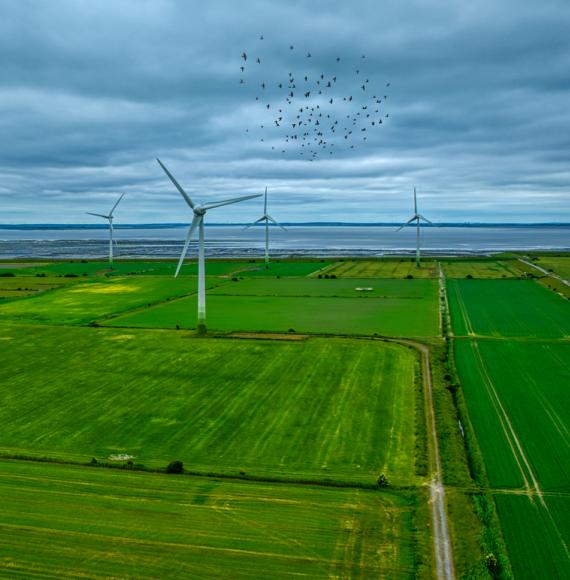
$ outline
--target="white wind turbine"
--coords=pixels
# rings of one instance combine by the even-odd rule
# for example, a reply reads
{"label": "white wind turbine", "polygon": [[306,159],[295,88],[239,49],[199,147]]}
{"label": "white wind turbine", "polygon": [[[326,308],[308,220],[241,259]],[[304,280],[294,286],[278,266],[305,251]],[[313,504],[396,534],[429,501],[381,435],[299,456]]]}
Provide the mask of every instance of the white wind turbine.
{"label": "white wind turbine", "polygon": [[431,224],[433,223],[419,213],[418,214],[416,194],[416,189],[414,186],[414,213],[413,217],[401,226],[396,230],[397,232],[413,222],[416,221],[416,267],[419,268],[420,266],[420,220]]}
{"label": "white wind turbine", "polygon": [[158,163],[192,210],[194,215],[192,222],[189,229],[184,247],[174,276],[177,278],[187,252],[190,241],[195,230],[199,227],[198,282],[198,313],[197,328],[199,333],[205,332],[206,328],[205,324],[206,312],[205,287],[205,265],[204,242],[204,217],[207,211],[214,208],[243,201],[261,196],[261,194],[250,195],[221,201],[202,204],[196,204],[192,200],[160,160],[157,158]]}
{"label": "white wind turbine", "polygon": [[254,222],[245,227],[244,230],[245,230],[261,222],[265,221],[265,268],[268,269],[269,267],[269,222],[271,222],[279,227],[285,231],[287,231],[285,227],[284,227],[271,217],[267,212],[267,188],[266,186],[264,197],[264,212],[263,216]]}
{"label": "white wind turbine", "polygon": [[113,232],[114,234],[113,225],[113,213],[116,208],[126,193],[122,193],[117,201],[112,208],[108,215],[101,214],[89,212],[86,212],[87,214],[103,218],[108,220],[109,224],[109,232],[110,236],[109,243],[109,263],[113,265]]}

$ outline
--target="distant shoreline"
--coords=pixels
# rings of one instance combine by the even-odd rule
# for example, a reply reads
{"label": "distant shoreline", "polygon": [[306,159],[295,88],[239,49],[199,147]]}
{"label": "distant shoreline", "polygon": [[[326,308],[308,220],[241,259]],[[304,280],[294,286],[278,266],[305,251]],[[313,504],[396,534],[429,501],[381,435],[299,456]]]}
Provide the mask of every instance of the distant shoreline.
{"label": "distant shoreline", "polygon": [[[421,225],[422,228],[553,228],[570,228],[570,223],[561,222],[521,223],[446,222]],[[0,224],[0,230],[91,230],[108,229],[108,224]],[[401,222],[281,222],[285,227],[401,227]],[[183,223],[119,224],[114,225],[114,229],[159,229],[188,227],[188,221]],[[215,223],[208,223],[208,227],[243,227],[250,224],[246,223]],[[260,225],[256,227],[264,227]]]}

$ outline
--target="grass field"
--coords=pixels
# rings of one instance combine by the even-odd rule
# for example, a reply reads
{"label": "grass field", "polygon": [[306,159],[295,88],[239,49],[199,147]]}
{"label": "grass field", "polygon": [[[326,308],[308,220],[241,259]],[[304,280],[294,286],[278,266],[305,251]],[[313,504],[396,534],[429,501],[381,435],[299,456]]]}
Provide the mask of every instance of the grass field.
{"label": "grass field", "polygon": [[[116,277],[99,281],[89,280],[60,289],[15,301],[0,304],[0,321],[13,321],[64,324],[87,323],[96,319],[127,310],[175,297],[195,292],[197,288],[197,278],[140,277],[134,278],[128,277],[120,278]],[[210,287],[223,281],[215,278],[209,278],[206,284]],[[32,281],[48,280],[48,278],[31,278]]]}
{"label": "grass field", "polygon": [[415,578],[417,552],[412,502],[393,494],[351,489],[335,489],[221,481],[213,479],[113,471],[98,469],[0,461],[0,493],[3,499],[0,514],[0,576],[29,577],[244,578],[278,578],[298,575],[320,578],[372,577]]}
{"label": "grass field", "polygon": [[570,257],[540,256],[534,260],[537,265],[547,270],[551,271],[568,280],[570,280]]}
{"label": "grass field", "polygon": [[378,473],[385,473],[394,483],[409,484],[415,480],[414,423],[416,356],[412,349],[389,343],[335,339],[312,339],[305,341],[250,341],[225,339],[195,340],[184,333],[83,328],[65,328],[17,325],[1,329],[3,388],[0,392],[0,452],[88,460],[93,456],[103,460],[111,453],[130,453],[142,464],[163,467],[172,459],[182,459],[190,469],[238,474],[241,470],[256,475],[374,483]]}
{"label": "grass field", "polygon": [[[116,260],[112,267],[105,261],[87,261],[74,260],[63,262],[5,264],[0,269],[0,273],[15,273],[19,276],[34,276],[39,273],[48,276],[63,276],[72,274],[79,276],[96,276],[157,275],[174,276],[177,265],[177,261]],[[290,261],[271,262],[269,269],[265,269],[263,260],[233,260],[227,261],[209,259],[206,263],[206,271],[208,276],[229,276],[236,274],[243,276],[306,276],[329,265],[330,261],[323,260],[298,262]],[[181,270],[180,275],[197,275],[197,261],[186,261]]]}
{"label": "grass field", "polygon": [[568,578],[570,569],[570,561],[566,547],[570,538],[570,497],[548,497],[549,512],[532,503],[524,496],[508,494],[496,494],[495,499],[505,538],[511,558],[515,578],[532,580],[540,578],[561,579]]}
{"label": "grass field", "polygon": [[408,258],[396,260],[392,259],[366,260],[349,260],[337,263],[326,269],[323,273],[333,274],[340,278],[406,278],[409,274],[415,278],[435,278],[437,275],[437,264],[434,262],[422,262],[420,269],[416,268],[414,259]]}
{"label": "grass field", "polygon": [[472,335],[515,337],[566,337],[570,335],[570,304],[559,296],[531,280],[456,280],[451,279],[447,282],[454,334],[461,336]]}
{"label": "grass field", "polygon": [[469,412],[485,460],[492,487],[524,488],[525,478],[532,487],[532,477],[525,462],[524,457],[543,491],[564,491],[570,493],[570,451],[568,429],[570,420],[570,342],[546,342],[458,340],[456,344],[456,359]]}
{"label": "grass field", "polygon": [[[285,332],[289,331],[340,334],[376,334],[388,336],[434,336],[439,334],[439,323],[437,306],[437,286],[435,281],[397,280],[374,281],[374,292],[358,293],[353,289],[358,285],[370,286],[371,281],[325,280],[314,279],[268,280],[257,279],[230,283],[210,292],[207,299],[207,324],[210,329],[225,331],[262,331]],[[142,311],[114,318],[104,323],[111,326],[153,328],[194,328],[196,319],[196,297],[192,296]]]}
{"label": "grass field", "polygon": [[516,260],[440,260],[445,275],[449,278],[465,278],[468,276],[479,279],[479,278],[490,279],[520,277],[525,270],[520,268],[520,263]]}
{"label": "grass field", "polygon": [[[210,295],[282,296],[309,297],[383,298],[434,300],[436,293],[436,282],[432,280],[365,279],[352,279],[284,278],[280,279],[270,278],[263,279],[246,279],[226,285],[212,291]],[[372,288],[372,290],[360,291],[356,288]]]}
{"label": "grass field", "polygon": [[570,542],[570,530],[568,516],[570,504],[570,440],[568,428],[570,424],[570,342],[558,340],[540,341],[517,337],[510,340],[488,340],[463,339],[455,341],[455,357],[469,414],[485,463],[491,488],[505,488],[506,493],[495,493],[495,499],[507,547],[516,578],[566,578],[570,567],[567,547]]}
{"label": "grass field", "polygon": [[4,299],[19,298],[37,294],[49,290],[76,283],[74,279],[54,277],[41,277],[21,276],[17,275],[13,277],[0,277],[0,299]]}

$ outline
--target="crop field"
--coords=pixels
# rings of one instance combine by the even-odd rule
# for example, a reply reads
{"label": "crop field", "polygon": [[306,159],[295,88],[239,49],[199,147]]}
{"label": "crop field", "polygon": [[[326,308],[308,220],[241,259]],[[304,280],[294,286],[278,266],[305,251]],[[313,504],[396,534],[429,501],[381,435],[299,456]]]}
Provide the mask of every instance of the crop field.
{"label": "crop field", "polygon": [[416,299],[428,301],[436,299],[437,295],[437,283],[432,280],[365,279],[329,279],[307,278],[267,278],[263,279],[245,279],[213,290],[210,295],[280,296],[311,297],[381,298]]}
{"label": "crop field", "polygon": [[431,261],[427,262],[422,262],[420,269],[416,268],[415,260],[411,258],[396,260],[392,259],[366,260],[359,260],[338,262],[325,270],[328,275],[333,274],[340,278],[405,278],[408,276],[415,278],[435,278],[437,275],[437,264]]}
{"label": "crop field", "polygon": [[[134,277],[126,277],[100,280],[84,280],[80,283],[39,295],[0,304],[0,321],[10,321],[64,324],[87,323],[99,318],[134,308],[195,292],[197,288],[197,278]],[[224,281],[210,277],[206,284],[211,287]],[[45,281],[49,278],[31,278],[30,280]]]}
{"label": "crop field", "polygon": [[570,280],[570,257],[539,256],[535,261],[537,265],[547,270],[554,272],[566,280]]}
{"label": "crop field", "polygon": [[546,342],[458,340],[456,344],[456,359],[469,411],[487,467],[491,485],[495,487],[524,488],[525,480],[532,486],[532,479],[525,461],[521,457],[521,449],[542,491],[570,491],[570,451],[568,429],[570,422],[570,342]]}
{"label": "crop field", "polygon": [[417,365],[416,353],[407,347],[378,341],[354,341],[339,339],[311,339],[304,341],[283,341],[192,338],[183,332],[137,331],[75,327],[61,328],[45,326],[2,326],[0,332],[3,366],[3,387],[0,393],[0,452],[88,460],[92,457],[105,460],[112,453],[127,453],[146,466],[163,467],[172,459],[180,459],[192,470],[236,474],[240,472],[270,476],[374,483],[379,473],[385,473],[394,483],[409,484],[415,480],[415,420],[414,413]]}
{"label": "crop field", "polygon": [[442,260],[441,264],[446,277],[451,278],[466,278],[468,275],[478,279],[517,278],[519,277],[527,270],[520,267],[520,263],[516,260],[452,260],[446,261]]}
{"label": "crop field", "polygon": [[328,489],[306,486],[229,482],[208,478],[199,478],[41,464],[0,461],[0,491],[3,507],[0,513],[0,574],[12,577],[126,577],[149,578],[184,577],[280,578],[302,575],[314,578],[347,577],[415,578],[417,541],[413,533],[414,521],[413,500],[392,494],[353,489]]}
{"label": "crop field", "polygon": [[75,281],[67,278],[51,277],[41,277],[21,276],[17,275],[13,277],[0,277],[0,299],[13,298],[19,298],[36,294],[59,287],[66,286]]}
{"label": "crop field", "polygon": [[[15,273],[19,276],[33,276],[40,274],[53,277],[69,275],[82,276],[95,276],[156,275],[174,276],[178,260],[162,261],[130,260],[116,260],[111,267],[107,261],[100,261],[72,260],[67,262],[23,263],[4,264],[0,268],[0,274]],[[206,271],[208,276],[229,276],[236,274],[243,276],[306,276],[328,266],[332,263],[326,260],[298,262],[288,261],[271,262],[267,270],[262,259],[243,261],[235,260],[225,261],[213,259],[208,259],[206,265]],[[180,275],[197,275],[197,261],[186,261],[181,269]]]}
{"label": "crop field", "polygon": [[[266,279],[247,280],[229,283],[207,294],[208,328],[221,331],[282,332],[288,331],[341,334],[375,334],[389,336],[435,336],[439,334],[437,286],[435,281],[393,280],[375,280],[373,292],[358,292],[354,289],[361,285],[370,286],[371,280],[324,280],[314,279]],[[141,311],[116,317],[105,322],[106,325],[124,327],[157,328],[194,328],[196,319],[196,296],[190,296]]]}
{"label": "crop field", "polygon": [[570,310],[568,302],[559,296],[531,280],[458,280],[450,279],[447,284],[452,318],[453,332],[459,336],[472,335],[502,337],[568,337],[570,333]]}
{"label": "crop field", "polygon": [[531,579],[546,578],[550,579],[567,578],[570,565],[567,549],[564,549],[570,538],[570,495],[548,497],[548,511],[532,502],[526,497],[514,494],[496,494],[495,499],[505,538],[510,554],[515,578],[527,578]]}

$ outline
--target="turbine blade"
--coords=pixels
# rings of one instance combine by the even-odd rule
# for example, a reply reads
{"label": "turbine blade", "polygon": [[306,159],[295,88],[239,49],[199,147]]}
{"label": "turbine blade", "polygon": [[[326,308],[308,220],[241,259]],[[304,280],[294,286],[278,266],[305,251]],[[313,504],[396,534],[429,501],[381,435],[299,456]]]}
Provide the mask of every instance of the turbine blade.
{"label": "turbine blade", "polygon": [[414,213],[417,214],[417,202],[416,191],[416,187],[414,187]]}
{"label": "turbine blade", "polygon": [[262,196],[262,194],[257,194],[253,195],[249,195],[217,202],[208,203],[203,205],[203,209],[207,210],[218,207],[239,202],[255,198]]}
{"label": "turbine blade", "polygon": [[159,159],[157,157],[157,161],[171,181],[183,197],[188,205],[194,210],[194,204],[189,196],[176,180],[173,176]]}
{"label": "turbine blade", "polygon": [[416,219],[416,215],[409,220],[400,226],[396,231],[397,232],[398,232],[402,229],[407,225],[409,224]]}
{"label": "turbine blade", "polygon": [[112,216],[114,211],[119,204],[123,197],[124,197],[125,193],[122,193],[117,201],[114,205],[112,209],[111,210],[109,215]]}
{"label": "turbine blade", "polygon": [[434,223],[432,222],[423,216],[421,215],[419,215],[419,218],[424,221],[430,224]]}
{"label": "turbine blade", "polygon": [[246,230],[258,223],[266,219],[266,217],[264,216],[262,217],[248,225],[243,228],[243,230]]}
{"label": "turbine blade", "polygon": [[106,218],[104,219],[109,219],[110,216],[109,216],[102,214],[95,213],[91,212],[86,212],[86,214],[87,214],[99,217]]}
{"label": "turbine blade", "polygon": [[280,227],[283,231],[287,231],[287,229],[279,223],[273,218],[271,216],[267,215],[267,218],[274,224]]}
{"label": "turbine blade", "polygon": [[193,233],[203,218],[203,216],[194,216],[193,220],[189,229],[184,247],[179,260],[175,274],[175,277],[177,277],[181,268],[183,262],[187,252],[189,244],[191,240]]}
{"label": "turbine blade", "polygon": [[268,214],[267,213],[267,187],[265,187],[264,202],[264,215]]}

